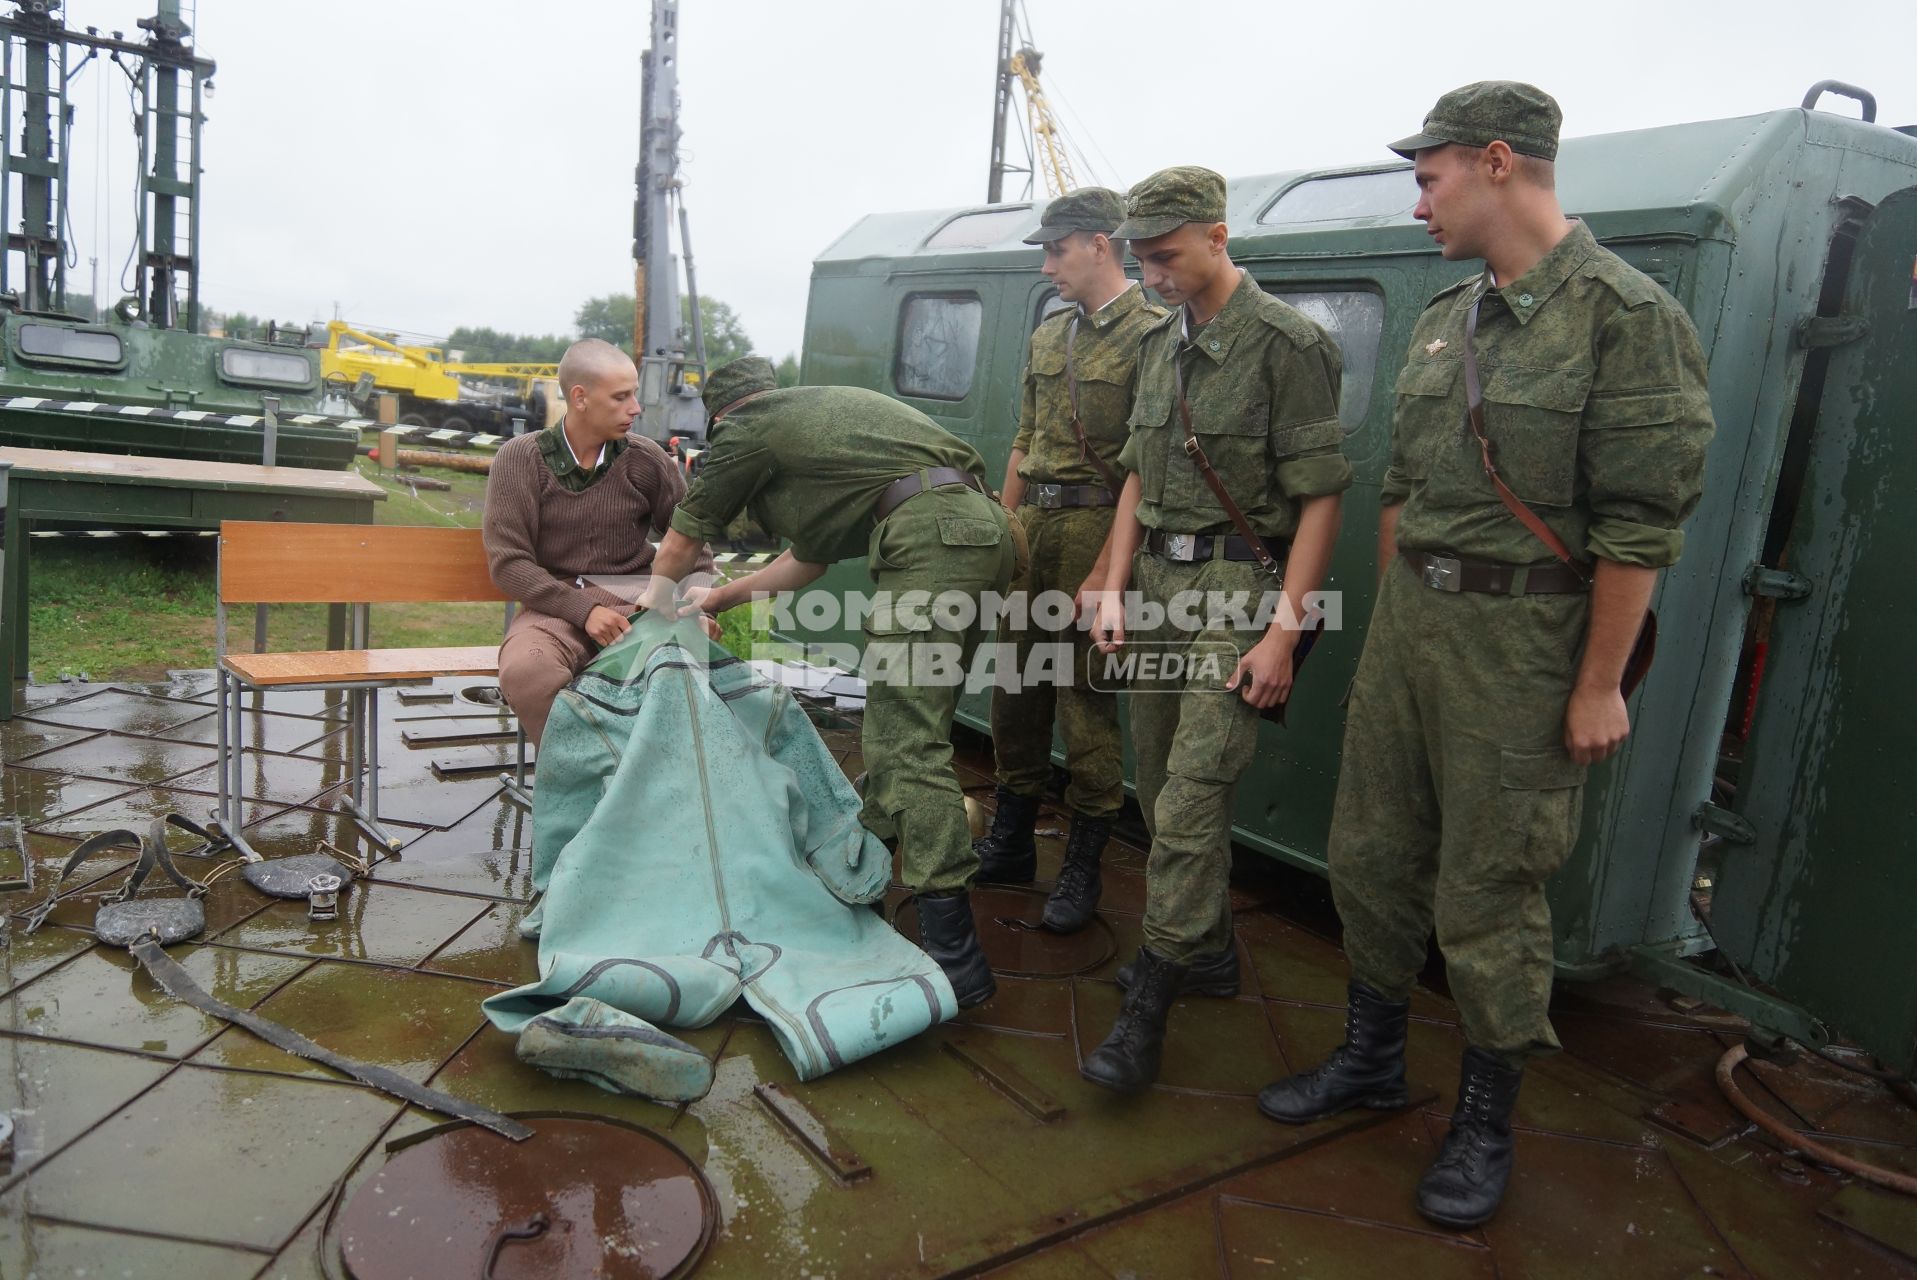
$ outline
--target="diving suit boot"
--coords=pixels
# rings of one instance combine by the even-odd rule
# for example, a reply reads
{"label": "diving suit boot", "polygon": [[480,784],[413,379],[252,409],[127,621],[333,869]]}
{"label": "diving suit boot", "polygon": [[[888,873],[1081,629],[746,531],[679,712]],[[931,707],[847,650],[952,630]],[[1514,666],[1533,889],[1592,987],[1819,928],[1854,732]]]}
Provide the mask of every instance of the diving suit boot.
{"label": "diving suit boot", "polygon": [[1444,1226],[1461,1229],[1478,1226],[1494,1216],[1507,1187],[1513,1161],[1513,1140],[1510,1121],[1523,1073],[1495,1055],[1471,1046],[1463,1054],[1458,1101],[1440,1153],[1424,1174],[1417,1189],[1417,1209],[1423,1216]]}
{"label": "diving suit boot", "polygon": [[1001,883],[1030,883],[1036,876],[1035,826],[1040,807],[1040,798],[1019,796],[999,785],[995,791],[995,810],[990,831],[974,843],[973,848],[980,860],[977,880]]}
{"label": "diving suit boot", "polygon": [[1169,1011],[1179,991],[1186,969],[1141,946],[1132,968],[1137,980],[1127,993],[1109,1036],[1086,1057],[1080,1068],[1083,1078],[1107,1088],[1128,1093],[1146,1089],[1158,1077]]}
{"label": "diving suit boot", "polygon": [[1094,917],[1101,890],[1100,861],[1113,825],[1109,818],[1096,818],[1074,813],[1063,864],[1054,887],[1043,908],[1042,923],[1047,930],[1062,934],[1074,933],[1086,927]]}
{"label": "diving suit boot", "polygon": [[1409,1099],[1404,1072],[1409,1000],[1391,1002],[1364,983],[1349,984],[1345,1039],[1320,1065],[1267,1086],[1258,1097],[1258,1109],[1269,1118],[1292,1124],[1308,1123],[1357,1107],[1384,1110],[1403,1108]]}
{"label": "diving suit boot", "polygon": [[936,895],[919,894],[916,899],[921,949],[940,966],[951,985],[959,1008],[970,1008],[990,998],[996,992],[996,983],[988,962],[978,942],[968,894],[962,891]]}
{"label": "diving suit boot", "polygon": [[[1178,994],[1234,999],[1240,991],[1240,968],[1235,943],[1218,952],[1200,954],[1185,968]],[[1137,961],[1132,961],[1115,972],[1114,980],[1121,989],[1129,991],[1135,980]]]}

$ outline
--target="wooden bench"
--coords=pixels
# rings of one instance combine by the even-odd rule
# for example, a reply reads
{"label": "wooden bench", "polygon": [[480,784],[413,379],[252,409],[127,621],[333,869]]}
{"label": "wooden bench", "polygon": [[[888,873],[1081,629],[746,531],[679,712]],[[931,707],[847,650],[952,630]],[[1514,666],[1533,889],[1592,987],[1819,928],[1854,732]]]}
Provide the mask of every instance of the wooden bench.
{"label": "wooden bench", "polygon": [[30,535],[36,522],[160,529],[217,529],[226,520],[343,522],[355,526],[369,525],[385,491],[355,472],[99,453],[0,447],[0,545],[6,555],[0,576],[0,693],[0,722],[12,717],[14,682],[26,678],[28,666],[28,604]]}
{"label": "wooden bench", "polygon": [[[499,646],[368,648],[372,603],[507,602],[492,582],[479,529],[228,521],[220,526],[216,635],[220,713],[218,743],[221,760],[218,819],[224,835],[250,856],[241,836],[241,703],[245,690],[339,690],[348,698],[349,747],[347,807],[362,830],[391,849],[399,844],[379,825],[377,773],[379,767],[376,692],[381,688],[423,684],[441,675],[497,676]],[[229,605],[336,604],[350,607],[347,649],[325,651],[230,653],[226,642]],[[521,737],[518,780],[523,782],[524,744]]]}

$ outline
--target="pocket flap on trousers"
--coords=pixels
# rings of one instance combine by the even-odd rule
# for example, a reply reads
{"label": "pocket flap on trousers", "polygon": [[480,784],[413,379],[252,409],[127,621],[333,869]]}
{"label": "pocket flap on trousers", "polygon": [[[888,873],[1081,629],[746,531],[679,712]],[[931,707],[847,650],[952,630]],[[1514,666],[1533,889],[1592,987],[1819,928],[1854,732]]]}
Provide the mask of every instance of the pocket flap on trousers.
{"label": "pocket flap on trousers", "polygon": [[942,517],[938,519],[940,539],[944,545],[985,547],[998,545],[1001,538],[1001,527],[994,521],[960,517]]}
{"label": "pocket flap on trousers", "polygon": [[1503,788],[1518,790],[1541,790],[1581,786],[1586,779],[1587,768],[1573,761],[1562,746],[1538,749],[1503,749],[1500,754],[1500,783]]}

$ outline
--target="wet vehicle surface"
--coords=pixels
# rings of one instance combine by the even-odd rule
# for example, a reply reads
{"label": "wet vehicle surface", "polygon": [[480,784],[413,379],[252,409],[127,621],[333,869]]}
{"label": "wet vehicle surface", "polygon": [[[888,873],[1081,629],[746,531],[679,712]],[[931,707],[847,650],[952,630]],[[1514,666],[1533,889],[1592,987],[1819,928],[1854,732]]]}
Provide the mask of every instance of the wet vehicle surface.
{"label": "wet vehicle surface", "polygon": [[[1063,814],[1049,806],[1041,820],[1040,889],[983,888],[975,902],[1000,985],[996,998],[915,1040],[812,1082],[800,1084],[767,1028],[742,1005],[707,1028],[678,1033],[715,1060],[715,1085],[700,1101],[669,1107],[550,1077],[516,1060],[512,1038],[484,1024],[482,998],[535,977],[535,949],[514,927],[530,906],[531,817],[503,796],[497,774],[512,761],[510,723],[448,682],[380,695],[382,815],[403,845],[385,857],[361,843],[340,802],[346,765],[342,712],[317,693],[271,694],[244,714],[247,838],[268,859],[333,848],[373,861],[326,922],[223,873],[205,899],[207,932],[167,952],[215,997],[283,1024],[331,1049],[563,1134],[598,1116],[652,1131],[647,1158],[530,1162],[559,1200],[615,1196],[605,1247],[629,1257],[666,1238],[699,1275],[1334,1276],[1917,1276],[1917,1202],[1841,1177],[1784,1151],[1725,1101],[1712,1073],[1746,1028],[1740,1020],[1630,980],[1559,986],[1554,1018],[1568,1051],[1529,1071],[1519,1103],[1517,1173],[1503,1212],[1481,1231],[1444,1232],[1415,1215],[1412,1189],[1446,1127],[1462,1043],[1438,971],[1414,999],[1410,1051],[1414,1109],[1284,1128],[1260,1118],[1251,1100],[1264,1083],[1315,1062],[1341,1039],[1345,968],[1322,882],[1255,856],[1242,858],[1233,889],[1246,986],[1237,1000],[1186,998],[1173,1011],[1162,1082],[1139,1099],[1111,1095],[1080,1080],[1077,1061],[1107,1029],[1119,1001],[1111,974],[1138,946],[1145,881],[1137,831],[1108,854],[1100,924],[1068,939],[1031,928],[1061,851]],[[21,717],[0,728],[0,794],[24,827],[35,887],[5,894],[10,940],[0,955],[0,1107],[13,1122],[10,1165],[0,1165],[0,1275],[287,1276],[374,1274],[390,1254],[344,1246],[367,1186],[419,1164],[446,1117],[413,1108],[170,999],[124,952],[93,940],[96,900],[125,876],[132,853],[101,854],[67,882],[72,895],[30,936],[23,922],[81,838],[173,810],[204,818],[216,783],[212,674],[187,672],[162,685],[28,687]],[[1873,1080],[1802,1058],[1740,1068],[1741,1089],[1788,1126],[1881,1167],[1917,1173],[1917,1111]],[[452,1201],[499,1220],[473,1233],[504,1275],[550,1274],[539,1241],[506,1242],[509,1168],[483,1156],[463,1158]],[[820,711],[822,731],[848,775],[861,771],[855,721]],[[674,1149],[702,1173],[713,1220],[705,1240],[689,1225],[698,1205]],[[426,1274],[481,1274],[484,1257],[429,1252]],[[974,748],[959,757],[967,791],[989,796],[989,758]],[[914,910],[896,889],[887,910],[910,935]],[[201,878],[232,855],[184,865]]]}

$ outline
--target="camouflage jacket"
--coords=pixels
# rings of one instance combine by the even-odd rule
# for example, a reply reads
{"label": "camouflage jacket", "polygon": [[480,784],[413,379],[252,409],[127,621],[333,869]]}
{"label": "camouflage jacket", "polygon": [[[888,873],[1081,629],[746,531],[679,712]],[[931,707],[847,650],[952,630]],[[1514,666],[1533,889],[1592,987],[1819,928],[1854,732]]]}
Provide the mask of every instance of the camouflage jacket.
{"label": "camouflage jacket", "polygon": [[711,452],[672,517],[672,529],[708,543],[724,536],[729,523],[744,509],[770,535],[790,541],[794,556],[810,563],[829,563],[865,556],[879,496],[893,481],[925,468],[952,467],[982,478],[985,465],[976,450],[915,409],[869,389],[837,386],[801,386],[768,391],[730,411],[713,433]]}
{"label": "camouflage jacket", "polygon": [[1574,553],[1643,567],[1674,564],[1682,548],[1681,526],[1701,497],[1703,458],[1713,427],[1703,354],[1688,315],[1671,295],[1597,243],[1581,222],[1530,271],[1502,289],[1489,287],[1488,272],[1437,294],[1418,321],[1397,386],[1392,453],[1381,501],[1404,503],[1396,531],[1399,546],[1513,564],[1551,563],[1555,556],[1503,506],[1482,467],[1480,450],[1469,428],[1463,372],[1464,327],[1471,304],[1480,301],[1476,349],[1494,462],[1505,483],[1549,524]]}
{"label": "camouflage jacket", "polygon": [[1164,309],[1146,301],[1142,287],[1132,284],[1097,312],[1083,315],[1077,307],[1062,308],[1042,321],[1029,341],[1017,434],[1012,447],[1027,454],[1017,474],[1037,483],[1096,484],[1105,482],[1097,466],[1083,454],[1071,424],[1071,400],[1066,373],[1068,340],[1075,321],[1078,335],[1070,345],[1078,388],[1080,421],[1091,449],[1115,470],[1125,441],[1140,339],[1145,331],[1167,314]]}
{"label": "camouflage jacket", "polygon": [[1299,498],[1340,493],[1351,484],[1352,471],[1342,451],[1338,404],[1343,359],[1325,330],[1294,308],[1265,293],[1247,271],[1224,308],[1197,334],[1187,338],[1183,309],[1154,326],[1142,340],[1128,439],[1119,461],[1140,476],[1142,491],[1137,517],[1146,527],[1181,533],[1231,533],[1233,524],[1182,445],[1186,436],[1177,410],[1173,359],[1183,361],[1185,389],[1199,441],[1230,494],[1260,535],[1288,540],[1297,528]]}

